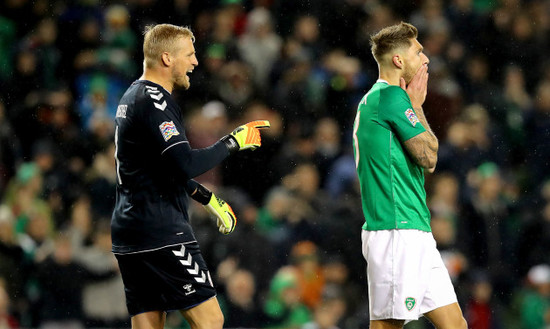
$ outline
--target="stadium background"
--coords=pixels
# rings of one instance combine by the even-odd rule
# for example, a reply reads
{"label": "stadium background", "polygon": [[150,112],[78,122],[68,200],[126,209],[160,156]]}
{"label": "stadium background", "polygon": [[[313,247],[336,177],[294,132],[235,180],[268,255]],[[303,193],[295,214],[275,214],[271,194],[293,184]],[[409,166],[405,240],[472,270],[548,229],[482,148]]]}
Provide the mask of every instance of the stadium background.
{"label": "stadium background", "polygon": [[[110,251],[109,220],[114,200],[113,117],[120,94],[142,73],[141,30],[149,23],[170,23],[192,27],[199,65],[192,74],[190,91],[174,93],[184,113],[188,138],[195,148],[209,145],[241,123],[258,118],[270,119],[272,127],[263,134],[263,147],[253,153],[242,152],[198,179],[234,206],[239,222],[233,235],[221,236],[200,206],[192,205],[192,222],[219,293],[227,327],[330,328],[368,328],[368,310],[364,261],[360,252],[360,229],[363,222],[351,147],[351,128],[357,103],[377,78],[377,67],[369,51],[368,36],[383,27],[404,20],[416,25],[430,62],[428,95],[423,109],[440,142],[438,167],[426,180],[433,232],[450,272],[470,328],[550,328],[550,320],[550,34],[550,0],[422,0],[410,1],[344,0],[212,0],[52,1],[4,0],[0,6],[0,328],[128,328],[123,289]],[[170,312],[166,328],[186,328],[179,314]],[[406,328],[430,328],[426,321],[416,321]]]}

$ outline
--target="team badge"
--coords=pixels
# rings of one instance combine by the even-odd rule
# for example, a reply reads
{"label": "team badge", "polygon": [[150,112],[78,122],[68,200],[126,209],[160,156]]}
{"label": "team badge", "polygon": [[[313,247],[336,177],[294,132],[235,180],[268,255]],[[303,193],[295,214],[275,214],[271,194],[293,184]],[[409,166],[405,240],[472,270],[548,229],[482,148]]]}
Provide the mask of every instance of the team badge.
{"label": "team badge", "polygon": [[418,117],[416,115],[413,110],[409,108],[409,109],[406,110],[405,113],[406,116],[413,126],[414,128],[419,121]]}
{"label": "team badge", "polygon": [[415,298],[411,297],[407,297],[405,300],[405,304],[406,308],[410,311],[415,307],[416,303],[416,302]]}
{"label": "team badge", "polygon": [[172,136],[176,136],[180,134],[176,128],[172,120],[168,122],[163,122],[160,126],[159,124],[159,128],[163,137],[165,141],[168,141]]}

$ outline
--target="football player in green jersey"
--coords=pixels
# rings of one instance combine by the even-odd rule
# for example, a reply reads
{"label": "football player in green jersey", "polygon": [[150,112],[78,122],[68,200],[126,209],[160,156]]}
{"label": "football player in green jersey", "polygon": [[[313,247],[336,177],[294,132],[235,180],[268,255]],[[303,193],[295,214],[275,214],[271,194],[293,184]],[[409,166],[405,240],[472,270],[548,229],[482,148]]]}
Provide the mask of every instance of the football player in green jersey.
{"label": "football player in green jersey", "polygon": [[432,236],[424,186],[424,171],[434,172],[437,160],[438,141],[428,124],[422,108],[427,93],[428,67],[429,61],[417,39],[419,31],[410,24],[403,22],[383,29],[371,37],[371,50],[379,68],[379,78],[359,104],[354,125],[353,141],[356,164],[360,184],[365,222],[362,229],[363,254],[367,262],[370,318],[370,328],[402,328],[405,323],[425,316],[439,329],[466,329],[467,325],[457,301],[452,283]]}

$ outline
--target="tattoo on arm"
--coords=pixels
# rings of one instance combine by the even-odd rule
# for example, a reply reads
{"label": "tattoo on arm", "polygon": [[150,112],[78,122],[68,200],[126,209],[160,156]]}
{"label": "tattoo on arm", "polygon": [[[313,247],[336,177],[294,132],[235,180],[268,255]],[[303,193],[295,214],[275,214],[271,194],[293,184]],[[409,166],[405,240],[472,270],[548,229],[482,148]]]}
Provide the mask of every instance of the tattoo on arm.
{"label": "tattoo on arm", "polygon": [[417,164],[424,168],[430,169],[435,167],[437,162],[437,158],[438,142],[434,135],[428,131],[426,131],[404,142],[404,145],[409,154]]}

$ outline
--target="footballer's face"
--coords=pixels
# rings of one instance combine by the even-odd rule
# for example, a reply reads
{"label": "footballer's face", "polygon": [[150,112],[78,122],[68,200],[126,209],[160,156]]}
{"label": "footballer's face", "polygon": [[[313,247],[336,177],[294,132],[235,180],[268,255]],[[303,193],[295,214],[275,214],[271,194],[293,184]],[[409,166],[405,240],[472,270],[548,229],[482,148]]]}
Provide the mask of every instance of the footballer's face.
{"label": "footballer's face", "polygon": [[417,39],[411,39],[411,46],[407,49],[405,51],[403,55],[404,59],[403,64],[403,72],[402,76],[405,80],[408,85],[413,77],[419,69],[423,64],[428,64],[429,60],[423,52],[423,46],[419,43]]}
{"label": "footballer's face", "polygon": [[187,37],[183,37],[179,39],[177,47],[174,52],[175,58],[175,64],[172,68],[172,77],[174,86],[178,87],[182,87],[186,89],[190,88],[190,79],[188,74],[191,73],[198,64],[198,60],[197,60],[194,46],[191,38]]}

